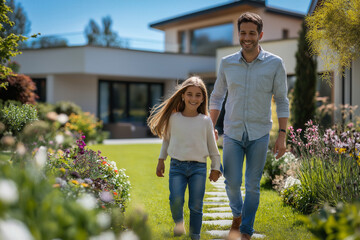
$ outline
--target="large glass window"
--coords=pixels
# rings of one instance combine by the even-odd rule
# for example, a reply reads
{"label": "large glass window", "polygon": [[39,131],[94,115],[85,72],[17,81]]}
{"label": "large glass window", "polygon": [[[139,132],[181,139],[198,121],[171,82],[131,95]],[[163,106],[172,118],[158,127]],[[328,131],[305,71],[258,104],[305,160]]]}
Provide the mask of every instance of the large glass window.
{"label": "large glass window", "polygon": [[146,121],[147,114],[148,98],[148,90],[147,92],[148,85],[144,83],[142,84],[130,84],[129,99],[129,120],[132,122],[142,122]]}
{"label": "large glass window", "polygon": [[233,37],[233,26],[232,22],[227,24],[219,25],[203,28],[196,29],[191,32],[191,53],[198,54],[211,55],[215,56],[217,48],[232,45]]}
{"label": "large glass window", "polygon": [[110,84],[107,82],[105,82],[101,81],[99,85],[99,109],[99,117],[104,123],[108,123],[110,119]]}
{"label": "large glass window", "polygon": [[112,84],[112,89],[111,87],[112,93],[112,104],[111,109],[112,115],[113,117],[112,122],[119,122],[125,119],[126,119],[126,105],[127,93],[126,84],[124,83],[118,83],[116,82]]}
{"label": "large glass window", "polygon": [[33,82],[36,84],[36,88],[35,92],[38,96],[37,102],[46,102],[46,79],[44,78],[32,78]]}
{"label": "large glass window", "polygon": [[154,105],[159,103],[161,98],[163,95],[163,84],[159,83],[144,83],[128,82],[110,81],[100,80],[99,85],[99,118],[105,123],[130,122],[134,124],[145,125],[150,110]]}

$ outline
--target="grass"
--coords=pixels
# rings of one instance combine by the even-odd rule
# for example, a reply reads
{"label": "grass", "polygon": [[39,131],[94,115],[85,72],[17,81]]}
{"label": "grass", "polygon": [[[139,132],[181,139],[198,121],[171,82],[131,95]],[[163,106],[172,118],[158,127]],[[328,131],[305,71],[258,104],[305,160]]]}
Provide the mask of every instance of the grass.
{"label": "grass", "polygon": [[[129,215],[133,209],[142,209],[148,216],[148,223],[151,229],[153,239],[177,239],[175,240],[190,239],[187,237],[173,237],[172,232],[174,224],[171,216],[168,197],[169,197],[168,182],[169,159],[166,161],[165,178],[158,178],[155,174],[156,165],[161,146],[160,144],[140,144],[138,145],[94,145],[90,147],[95,150],[101,150],[103,155],[116,162],[118,167],[126,169],[126,172],[132,185],[131,194],[131,200],[127,212]],[[297,220],[299,215],[293,212],[291,208],[283,205],[280,196],[275,191],[267,189],[262,189],[260,204],[257,214],[254,227],[257,232],[266,235],[265,240],[302,240],[311,239],[311,235],[301,223]],[[189,211],[185,202],[184,211],[184,216],[188,232],[188,227]],[[215,189],[207,180],[207,191],[211,191]],[[211,237],[202,232],[202,239],[212,239]],[[203,226],[202,231],[210,230],[208,226]],[[221,226],[216,229],[221,230]]]}
{"label": "grass", "polygon": [[4,152],[0,151],[0,161],[8,161],[11,157],[11,152]]}

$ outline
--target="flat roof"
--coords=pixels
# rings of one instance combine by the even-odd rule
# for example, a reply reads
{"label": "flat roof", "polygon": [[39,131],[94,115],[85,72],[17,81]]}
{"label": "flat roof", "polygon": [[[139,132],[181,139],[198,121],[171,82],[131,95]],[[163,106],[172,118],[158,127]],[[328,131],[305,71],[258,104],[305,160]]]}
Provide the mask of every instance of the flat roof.
{"label": "flat roof", "polygon": [[303,19],[305,15],[300,13],[272,7],[267,7],[265,1],[266,0],[239,0],[233,2],[197,11],[186,14],[156,22],[150,24],[150,27],[154,28],[161,29],[166,25],[171,24],[182,21],[191,19],[192,18],[197,17],[216,12],[229,9],[243,5],[253,6],[251,7],[259,8],[263,7],[268,12],[284,15],[291,17]]}

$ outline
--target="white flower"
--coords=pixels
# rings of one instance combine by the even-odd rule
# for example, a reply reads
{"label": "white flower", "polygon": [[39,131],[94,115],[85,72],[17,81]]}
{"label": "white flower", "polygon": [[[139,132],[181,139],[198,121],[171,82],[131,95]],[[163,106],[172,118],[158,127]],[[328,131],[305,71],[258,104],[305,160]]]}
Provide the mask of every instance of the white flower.
{"label": "white flower", "polygon": [[77,200],[77,201],[80,205],[86,209],[90,210],[95,208],[97,204],[97,201],[93,195],[89,194],[84,194],[83,196],[78,199]]}
{"label": "white flower", "polygon": [[62,144],[64,141],[64,136],[60,134],[59,134],[55,136],[55,140],[57,143],[58,144]]}
{"label": "white flower", "polygon": [[17,188],[16,183],[11,180],[1,179],[0,180],[0,201],[9,204],[17,202],[19,195],[18,197],[18,192]]}
{"label": "white flower", "polygon": [[300,180],[299,180],[295,178],[290,176],[290,177],[287,178],[285,184],[284,188],[286,189],[296,184],[297,185],[301,185],[301,184]]}
{"label": "white flower", "polygon": [[137,240],[141,239],[133,232],[134,231],[129,230],[125,231],[120,235],[119,240]]}
{"label": "white flower", "polygon": [[0,219],[0,239],[5,240],[32,240],[34,239],[27,227],[24,223],[18,220],[13,219],[9,219],[4,221]]}
{"label": "white flower", "polygon": [[110,215],[104,212],[102,212],[97,215],[97,223],[104,229],[108,228],[110,226],[111,222],[111,217],[109,216]]}
{"label": "white flower", "polygon": [[64,124],[68,121],[69,117],[67,115],[63,113],[59,114],[57,117],[57,121],[62,124]]}
{"label": "white flower", "polygon": [[107,231],[102,233],[98,236],[96,236],[90,237],[90,240],[116,240],[116,237],[113,231]]}
{"label": "white flower", "polygon": [[26,151],[26,148],[23,143],[18,143],[17,145],[16,152],[20,155],[22,156],[25,155]]}
{"label": "white flower", "polygon": [[100,193],[100,199],[104,202],[111,202],[113,201],[113,197],[111,193],[106,191],[104,191]]}
{"label": "white flower", "polygon": [[47,148],[43,146],[42,145],[36,153],[34,159],[35,157],[35,161],[36,165],[40,167],[40,168],[44,166],[46,162],[47,158]]}

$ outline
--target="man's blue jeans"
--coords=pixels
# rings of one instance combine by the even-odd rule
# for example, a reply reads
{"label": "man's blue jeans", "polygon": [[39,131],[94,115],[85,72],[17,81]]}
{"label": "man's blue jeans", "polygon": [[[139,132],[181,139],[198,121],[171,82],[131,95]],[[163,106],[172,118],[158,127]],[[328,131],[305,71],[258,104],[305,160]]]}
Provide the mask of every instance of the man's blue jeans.
{"label": "man's blue jeans", "polygon": [[[234,217],[242,216],[242,222],[240,227],[240,231],[251,236],[254,232],[253,226],[254,224],[256,212],[258,208],[260,196],[260,183],[265,163],[269,140],[269,134],[266,135],[257,140],[249,141],[246,130],[240,142],[225,135],[224,134],[223,149],[223,171],[225,179],[226,189],[227,194],[230,201],[230,206]],[[243,203],[241,191],[241,187],[243,175],[243,167],[244,157],[246,157],[245,186],[245,198]]]}
{"label": "man's blue jeans", "polygon": [[175,223],[182,222],[183,220],[183,212],[184,198],[186,187],[189,186],[189,200],[188,205],[190,212],[190,233],[191,239],[200,239],[200,234],[202,223],[202,218],[203,200],[205,192],[206,175],[207,173],[206,163],[202,163],[193,161],[180,161],[175,159],[171,159],[169,175],[170,205],[172,216]]}

